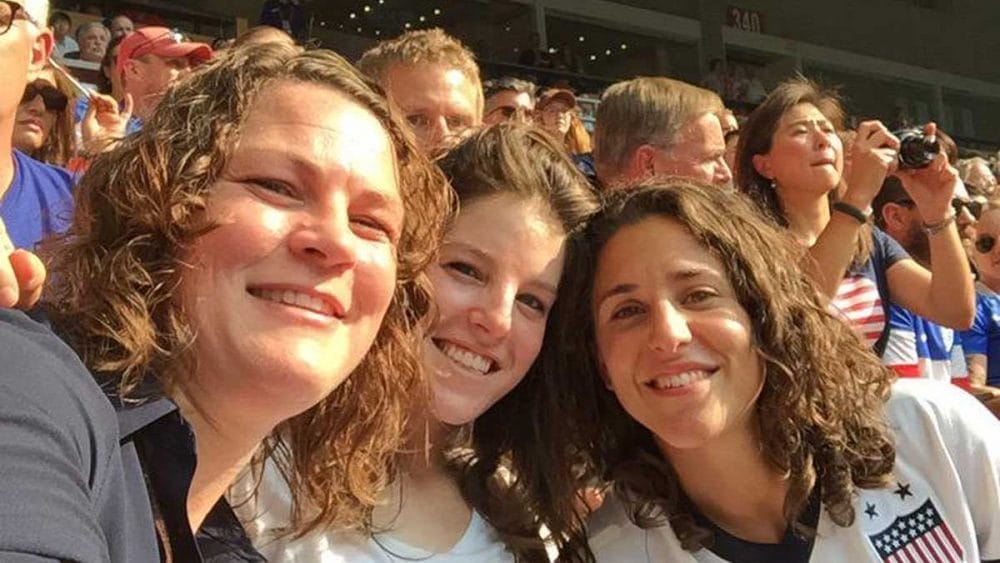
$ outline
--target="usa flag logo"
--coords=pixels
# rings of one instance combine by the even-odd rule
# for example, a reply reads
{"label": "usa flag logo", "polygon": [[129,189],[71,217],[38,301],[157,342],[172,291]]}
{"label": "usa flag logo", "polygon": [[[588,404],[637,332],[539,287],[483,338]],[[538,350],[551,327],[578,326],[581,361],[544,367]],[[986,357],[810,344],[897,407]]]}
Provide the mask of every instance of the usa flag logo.
{"label": "usa flag logo", "polygon": [[893,523],[880,532],[868,537],[885,563],[959,563],[963,561],[963,550],[929,498],[925,503],[913,512],[896,518]]}

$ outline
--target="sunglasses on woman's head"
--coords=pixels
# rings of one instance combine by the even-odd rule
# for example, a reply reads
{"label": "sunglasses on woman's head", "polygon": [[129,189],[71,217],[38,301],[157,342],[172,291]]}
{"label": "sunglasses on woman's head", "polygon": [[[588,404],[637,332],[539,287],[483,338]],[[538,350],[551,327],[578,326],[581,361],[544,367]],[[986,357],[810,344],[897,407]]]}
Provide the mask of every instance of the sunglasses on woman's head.
{"label": "sunglasses on woman's head", "polygon": [[22,97],[21,104],[34,100],[36,96],[41,96],[46,110],[56,112],[61,112],[66,109],[68,102],[67,96],[49,83],[42,80],[37,80],[28,84]]}
{"label": "sunglasses on woman's head", "polygon": [[984,234],[977,237],[975,241],[975,247],[978,252],[982,254],[988,253],[995,247],[997,240],[994,235]]}

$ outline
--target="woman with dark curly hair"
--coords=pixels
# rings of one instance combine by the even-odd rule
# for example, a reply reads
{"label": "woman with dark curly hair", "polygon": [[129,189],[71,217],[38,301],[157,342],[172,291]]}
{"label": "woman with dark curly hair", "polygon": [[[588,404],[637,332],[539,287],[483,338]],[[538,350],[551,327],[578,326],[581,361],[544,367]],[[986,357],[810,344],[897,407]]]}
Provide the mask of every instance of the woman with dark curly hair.
{"label": "woman with dark curly hair", "polygon": [[[842,131],[844,112],[835,94],[802,77],[781,83],[750,116],[741,131],[737,152],[735,175],[737,187],[758,203],[765,215],[786,228],[810,251],[803,265],[831,301],[831,306],[881,355],[887,338],[887,310],[890,301],[938,324],[956,329],[967,329],[974,317],[974,293],[971,275],[956,225],[952,202],[958,177],[943,152],[924,168],[897,170],[899,140],[877,120],[860,123],[849,154],[845,156],[843,143],[837,132]],[[932,257],[930,271],[918,264],[891,238],[870,224],[870,204],[889,173],[898,176],[923,222]],[[931,123],[924,132],[933,137],[937,128]],[[850,166],[843,166],[849,155]]]}
{"label": "woman with dark curly hair", "polygon": [[53,284],[46,296],[53,327],[72,351],[18,313],[1,312],[0,343],[4,344],[0,403],[0,553],[22,553],[74,561],[260,561],[223,496],[238,473],[250,464],[273,458],[288,481],[295,508],[291,528],[302,533],[319,526],[356,526],[367,520],[392,471],[392,460],[404,441],[404,422],[424,389],[417,329],[431,302],[424,269],[433,255],[453,204],[443,177],[419,151],[380,91],[335,53],[264,44],[231,51],[170,90],[143,130],[95,161],[78,188],[72,229],[50,249]]}
{"label": "woman with dark curly hair", "polygon": [[[842,321],[831,315],[811,282],[798,266],[802,247],[754,211],[754,204],[737,193],[673,180],[669,184],[610,194],[605,207],[573,244],[553,322],[563,328],[543,352],[548,391],[532,411],[532,422],[552,455],[538,462],[532,455],[513,456],[514,474],[547,476],[529,493],[542,507],[541,521],[552,524],[566,560],[597,560],[617,563],[679,561],[978,561],[1000,557],[1000,425],[974,398],[948,385],[926,380],[892,381],[890,374]],[[581,481],[570,478],[580,466],[613,484],[613,494],[589,521],[590,553],[572,505]]]}
{"label": "woman with dark curly hair", "polygon": [[[353,531],[332,528],[297,537],[286,532],[287,488],[269,471],[246,509],[256,544],[271,562],[349,561],[353,563],[385,563],[401,560],[459,563],[513,561],[519,558],[548,561],[536,517],[517,495],[506,493],[513,484],[504,476],[503,457],[513,439],[532,441],[517,421],[531,397],[538,374],[535,366],[563,268],[565,239],[597,208],[597,197],[561,147],[546,132],[527,124],[501,123],[470,135],[439,162],[461,203],[461,210],[450,224],[436,264],[429,269],[439,315],[424,340],[423,363],[430,379],[431,403],[414,422],[401,473],[364,529]],[[497,529],[514,530],[498,536]]]}

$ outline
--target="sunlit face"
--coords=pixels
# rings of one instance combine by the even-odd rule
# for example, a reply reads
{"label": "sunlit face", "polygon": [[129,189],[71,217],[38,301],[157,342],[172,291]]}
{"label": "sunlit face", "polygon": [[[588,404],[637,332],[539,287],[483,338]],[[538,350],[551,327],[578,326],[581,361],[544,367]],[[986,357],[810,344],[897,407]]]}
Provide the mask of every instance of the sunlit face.
{"label": "sunlit face", "polygon": [[[3,69],[3,80],[0,80],[0,121],[8,124],[15,114],[23,94],[29,71],[29,64],[32,60],[33,37],[35,32],[34,25],[24,19],[21,14],[17,14],[8,31],[0,36],[0,69]],[[4,11],[5,18],[8,7],[0,4],[0,11]]]}
{"label": "sunlit face", "polygon": [[115,17],[111,22],[110,29],[112,39],[113,38],[122,37],[134,32],[134,25],[130,18],[124,15]]}
{"label": "sunlit face", "polygon": [[[29,153],[40,149],[45,143],[59,115],[57,111],[47,109],[42,95],[38,94],[31,99],[23,102],[18,106],[13,137],[13,145],[16,149]],[[44,85],[55,90],[56,78],[51,70],[41,70],[33,82],[36,88]]]}
{"label": "sunlit face", "polygon": [[540,351],[548,313],[554,301],[564,262],[563,247],[565,235],[560,228],[554,226],[547,210],[537,202],[522,200],[510,194],[465,203],[442,247],[438,264],[429,269],[440,317],[425,345],[425,364],[430,372],[435,416],[443,422],[458,425],[472,421],[505,395],[523,378]]}
{"label": "sunlit face", "polygon": [[782,116],[772,137],[771,151],[767,154],[754,156],[753,163],[758,172],[765,177],[774,180],[782,198],[807,193],[824,196],[839,183],[843,169],[843,151],[842,142],[830,120],[813,104],[803,103],[793,107]]}
{"label": "sunlit face", "polygon": [[[971,254],[974,263],[982,281],[995,291],[1000,291],[1000,241],[997,241],[987,253],[980,252],[974,245]],[[1000,235],[1000,210],[994,209],[987,209],[981,215],[975,227],[976,235],[975,242],[981,244],[980,239],[985,237],[997,240]]]}
{"label": "sunlit face", "polygon": [[534,108],[532,99],[527,92],[518,92],[514,90],[503,90],[496,93],[486,100],[486,104],[484,114],[484,123],[490,125],[508,120],[519,109],[529,114]]}
{"label": "sunlit face", "polygon": [[541,126],[558,138],[564,137],[570,128],[571,122],[571,113],[573,108],[562,100],[557,99],[548,103],[540,112]]}
{"label": "sunlit face", "polygon": [[149,117],[168,88],[175,82],[190,72],[191,68],[190,61],[184,57],[163,57],[150,54],[139,58],[129,60],[124,70],[125,76],[124,88],[126,92],[132,94],[136,101],[136,114],[145,119]]}
{"label": "sunlit face", "polygon": [[592,306],[598,354],[607,384],[627,412],[655,435],[663,451],[703,448],[730,432],[750,432],[753,407],[762,386],[761,364],[752,344],[751,322],[729,282],[723,265],[675,220],[651,216],[617,232],[600,253],[594,285]]}
{"label": "sunlit face", "polygon": [[194,382],[199,398],[242,402],[246,407],[301,412],[335,389],[361,361],[373,342],[391,300],[396,280],[396,245],[403,225],[403,207],[396,177],[393,148],[384,128],[373,114],[334,89],[320,85],[284,82],[268,87],[249,110],[240,140],[221,178],[210,190],[206,212],[219,226],[197,240],[186,261],[192,265],[182,277],[183,303],[197,334],[195,353],[200,367]]}
{"label": "sunlit face", "polygon": [[399,106],[416,135],[419,146],[426,152],[431,152],[447,143],[467,128],[480,124],[482,120],[480,103],[481,85],[474,83],[459,69],[437,64],[421,64],[417,65],[395,64],[386,71],[383,85],[389,98]]}
{"label": "sunlit face", "polygon": [[100,63],[104,56],[106,49],[111,37],[109,31],[104,26],[92,26],[78,37],[81,60]]}
{"label": "sunlit face", "polygon": [[726,147],[719,118],[713,113],[707,113],[684,126],[668,148],[659,150],[653,159],[653,175],[658,176],[679,176],[714,185],[729,185],[732,180],[731,172],[725,161]]}

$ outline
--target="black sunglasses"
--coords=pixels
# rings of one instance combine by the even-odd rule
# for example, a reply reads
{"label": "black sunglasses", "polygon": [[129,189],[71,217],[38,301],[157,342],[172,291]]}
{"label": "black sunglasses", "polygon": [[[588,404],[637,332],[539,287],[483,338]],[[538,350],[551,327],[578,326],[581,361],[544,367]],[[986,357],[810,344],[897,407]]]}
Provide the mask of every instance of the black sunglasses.
{"label": "black sunglasses", "polygon": [[995,236],[989,234],[985,234],[977,237],[975,241],[975,247],[978,252],[982,254],[988,253],[995,247],[997,240]]}
{"label": "black sunglasses", "polygon": [[29,21],[37,26],[37,23],[27,12],[22,4],[8,0],[0,0],[0,35],[5,34],[11,27],[16,19],[23,19]]}
{"label": "black sunglasses", "polygon": [[46,110],[56,112],[61,112],[65,110],[68,104],[68,97],[49,83],[42,80],[37,80],[28,84],[22,97],[21,104],[34,100],[37,96],[41,96]]}
{"label": "black sunglasses", "polygon": [[[983,203],[978,201],[970,201],[957,198],[953,198],[951,204],[956,215],[961,215],[963,208],[967,209],[972,216],[976,219],[979,218],[983,210]],[[908,198],[898,199],[892,202],[909,207],[913,207],[915,204],[913,200]]]}

